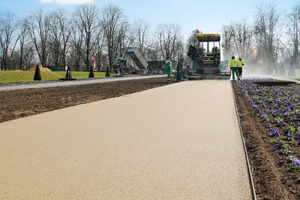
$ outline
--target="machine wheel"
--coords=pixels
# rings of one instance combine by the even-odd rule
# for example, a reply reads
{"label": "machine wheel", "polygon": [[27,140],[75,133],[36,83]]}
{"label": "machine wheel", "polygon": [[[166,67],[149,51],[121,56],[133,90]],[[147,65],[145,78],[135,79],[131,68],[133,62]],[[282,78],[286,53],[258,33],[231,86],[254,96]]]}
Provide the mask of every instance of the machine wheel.
{"label": "machine wheel", "polygon": [[221,73],[222,72],[218,69],[214,69],[213,72],[214,75],[220,75]]}
{"label": "machine wheel", "polygon": [[199,68],[195,71],[197,72],[195,73],[204,74],[204,69],[202,68]]}
{"label": "machine wheel", "polygon": [[186,68],[184,71],[183,69],[183,78],[188,79],[188,76],[189,72]]}

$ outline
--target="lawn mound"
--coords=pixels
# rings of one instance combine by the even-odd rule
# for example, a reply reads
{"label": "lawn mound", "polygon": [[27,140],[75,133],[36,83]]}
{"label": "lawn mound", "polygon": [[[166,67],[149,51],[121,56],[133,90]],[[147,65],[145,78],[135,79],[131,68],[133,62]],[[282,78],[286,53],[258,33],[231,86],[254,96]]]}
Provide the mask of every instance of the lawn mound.
{"label": "lawn mound", "polygon": [[[39,69],[40,67],[40,71],[47,72],[51,72],[51,70],[50,69],[46,67],[41,67],[40,65]],[[28,71],[35,71],[36,69],[36,67],[33,67],[27,70]]]}

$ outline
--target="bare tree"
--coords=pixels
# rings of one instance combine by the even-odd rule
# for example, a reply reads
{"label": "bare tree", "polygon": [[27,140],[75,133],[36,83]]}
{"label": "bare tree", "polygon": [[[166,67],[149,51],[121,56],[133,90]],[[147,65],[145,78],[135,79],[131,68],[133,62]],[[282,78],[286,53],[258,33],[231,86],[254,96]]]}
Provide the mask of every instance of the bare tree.
{"label": "bare tree", "polygon": [[103,51],[104,49],[104,39],[103,32],[101,28],[99,28],[97,33],[96,36],[96,42],[95,40],[96,46],[96,51],[95,51],[97,63],[96,61],[96,66],[100,72],[102,70],[105,70],[101,67],[105,64],[103,63],[106,63],[104,58],[105,58]]}
{"label": "bare tree", "polygon": [[1,66],[2,70],[5,70],[10,69],[10,59],[12,58],[15,51],[16,46],[22,34],[23,33],[18,34],[17,29],[18,31],[18,22],[16,18],[13,14],[9,12],[6,12],[1,15],[0,22],[0,42],[2,61]]}
{"label": "bare tree", "polygon": [[228,58],[228,57],[233,55],[233,49],[232,51],[233,45],[233,36],[232,29],[230,25],[224,25],[222,31],[222,46],[223,54],[224,58]]}
{"label": "bare tree", "polygon": [[256,37],[258,48],[258,52],[261,57],[266,61],[267,65],[267,71],[270,72],[273,70],[274,64],[277,58],[279,39],[277,34],[276,33],[277,27],[279,24],[279,14],[274,5],[270,5],[266,6],[263,5],[259,7],[258,6],[257,10],[254,31]]}
{"label": "bare tree", "polygon": [[144,57],[146,53],[148,34],[149,34],[150,24],[144,20],[140,19],[133,23],[133,32],[135,33],[136,39],[136,44],[139,50]]}
{"label": "bare tree", "polygon": [[36,59],[35,47],[32,45],[27,44],[24,49],[24,66],[26,70],[28,66],[29,67],[32,66],[33,63],[36,63],[37,57]]}
{"label": "bare tree", "polygon": [[252,54],[251,46],[252,44],[252,31],[253,33],[252,29],[246,20],[243,20],[240,22],[233,23],[230,27],[230,32],[232,41],[233,39],[234,49],[233,53],[234,52],[245,59],[248,59]]}
{"label": "bare tree", "polygon": [[170,57],[174,59],[178,54],[178,43],[183,41],[182,40],[181,30],[180,26],[172,24],[160,24],[157,29],[156,33],[156,37],[161,54],[163,60],[166,57]]}
{"label": "bare tree", "polygon": [[246,20],[241,20],[243,21],[232,23],[230,24],[232,25],[225,25],[223,26],[222,35],[222,44],[223,54],[225,58],[226,58],[235,54],[237,54],[244,59],[248,59],[252,56],[253,30],[250,25]]}
{"label": "bare tree", "polygon": [[35,48],[39,58],[39,60],[43,67],[46,67],[48,54],[49,46],[48,48],[48,43],[50,32],[50,19],[49,15],[45,13],[42,9],[38,9],[32,16],[31,15],[29,20],[30,32],[30,36]]}
{"label": "bare tree", "polygon": [[66,66],[66,59],[68,48],[70,36],[71,29],[70,26],[70,21],[67,16],[65,10],[61,9],[56,11],[55,11],[50,15],[51,19],[50,22],[51,34],[53,39],[52,43],[54,46],[54,53],[55,57],[52,59],[56,60],[55,65],[60,65]]}
{"label": "bare tree", "polygon": [[84,60],[86,69],[88,72],[94,53],[95,55],[95,46],[97,42],[96,37],[97,32],[99,27],[98,18],[98,10],[96,6],[91,4],[86,4],[78,7],[74,14],[74,17],[76,21],[77,25],[77,27],[82,35],[83,43],[82,53],[84,54]]}
{"label": "bare tree", "polygon": [[109,73],[111,69],[113,64],[113,60],[117,52],[118,46],[118,37],[123,34],[121,30],[124,29],[124,23],[127,23],[122,11],[118,7],[113,5],[109,5],[102,10],[102,16],[100,21],[101,23],[101,27],[103,31],[104,34],[107,51],[107,53],[109,61]]}
{"label": "bare tree", "polygon": [[50,32],[48,42],[48,64],[51,65],[59,66],[61,62],[61,52],[59,34],[59,30],[57,22],[56,17],[52,15],[50,15]]}
{"label": "bare tree", "polygon": [[25,61],[24,57],[25,57],[26,48],[26,44],[28,41],[28,36],[29,26],[27,18],[25,18],[25,19],[19,22],[19,30],[20,34],[19,49],[19,69],[22,70],[24,69]]}
{"label": "bare tree", "polygon": [[287,16],[287,21],[288,33],[286,33],[290,36],[292,44],[292,59],[293,63],[299,63],[299,42],[300,24],[300,3],[299,3],[293,7],[290,12]]}
{"label": "bare tree", "polygon": [[125,21],[123,22],[122,22],[116,36],[117,36],[116,41],[117,43],[115,47],[114,52],[118,53],[120,57],[124,57],[126,52],[126,50],[128,46],[126,44],[126,39],[129,43],[131,42],[127,40],[128,38],[127,31],[129,26],[127,22]]}
{"label": "bare tree", "polygon": [[182,39],[180,40],[176,43],[176,47],[174,47],[178,50],[175,51],[175,55],[174,55],[177,60],[181,59],[182,57],[183,59],[184,53],[184,49],[185,51],[184,44],[184,43]]}
{"label": "bare tree", "polygon": [[[157,41],[156,41],[152,38],[150,38],[149,45],[147,45],[146,52],[146,58],[151,61],[155,61],[163,59],[161,57],[161,54],[162,56],[160,48]],[[164,60],[164,57],[163,58]]]}
{"label": "bare tree", "polygon": [[[125,57],[126,53],[126,50],[133,45],[134,45],[134,41],[136,40],[136,36],[137,36],[135,31],[132,27],[131,24],[130,26],[125,18],[124,20],[121,24],[120,28],[117,35],[118,40],[116,41],[118,42],[117,46],[118,48],[114,51],[116,52],[120,52],[120,54],[118,54],[122,57]],[[144,55],[143,53],[142,55]]]}
{"label": "bare tree", "polygon": [[68,63],[77,71],[80,71],[81,69],[81,65],[83,56],[82,55],[83,37],[80,31],[77,27],[77,26],[76,22],[73,22],[71,26],[70,42],[69,51],[70,52],[69,59]]}

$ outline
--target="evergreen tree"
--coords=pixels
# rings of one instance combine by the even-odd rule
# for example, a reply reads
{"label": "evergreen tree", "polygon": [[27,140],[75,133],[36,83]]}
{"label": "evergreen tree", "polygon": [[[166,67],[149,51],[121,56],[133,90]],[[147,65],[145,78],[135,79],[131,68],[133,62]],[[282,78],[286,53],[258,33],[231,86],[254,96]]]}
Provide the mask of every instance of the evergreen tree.
{"label": "evergreen tree", "polygon": [[90,67],[89,78],[94,78],[94,71],[92,66]]}
{"label": "evergreen tree", "polygon": [[34,80],[35,81],[41,81],[42,80],[41,75],[40,69],[38,64],[35,71]]}
{"label": "evergreen tree", "polygon": [[105,77],[110,77],[109,68],[107,67],[106,73]]}

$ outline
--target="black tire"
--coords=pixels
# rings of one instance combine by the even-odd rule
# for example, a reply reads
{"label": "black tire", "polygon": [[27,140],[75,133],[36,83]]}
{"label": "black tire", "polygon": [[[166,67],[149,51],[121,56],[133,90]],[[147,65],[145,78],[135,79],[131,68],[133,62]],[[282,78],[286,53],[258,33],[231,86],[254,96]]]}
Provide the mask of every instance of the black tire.
{"label": "black tire", "polygon": [[213,72],[214,75],[220,75],[221,73],[222,72],[218,69],[214,69]]}

